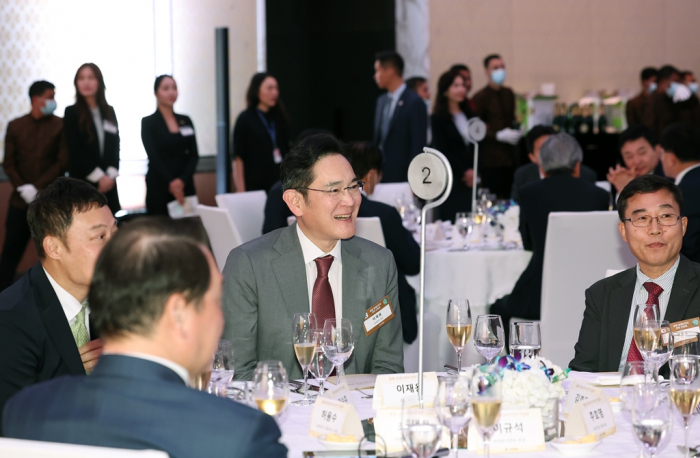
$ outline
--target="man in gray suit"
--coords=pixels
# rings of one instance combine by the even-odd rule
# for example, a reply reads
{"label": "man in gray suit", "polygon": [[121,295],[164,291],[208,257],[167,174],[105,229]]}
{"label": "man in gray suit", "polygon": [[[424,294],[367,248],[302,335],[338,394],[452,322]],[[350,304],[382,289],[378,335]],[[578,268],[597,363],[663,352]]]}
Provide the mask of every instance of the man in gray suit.
{"label": "man in gray suit", "polygon": [[[313,313],[317,315],[318,327],[323,328],[323,317],[347,318],[352,322],[355,345],[353,353],[345,364],[346,374],[371,373],[403,373],[402,329],[397,287],[397,269],[391,252],[371,242],[355,237],[355,222],[360,204],[362,184],[355,175],[346,153],[340,143],[331,135],[319,134],[303,140],[286,155],[281,167],[281,178],[285,202],[298,220],[295,224],[272,232],[232,250],[225,265],[224,311],[226,318],[224,337],[232,342],[236,357],[236,379],[251,379],[258,360],[281,360],[291,380],[303,377],[293,349],[292,338],[292,319],[295,313]],[[394,316],[380,327],[366,331],[363,326],[368,309],[387,300]]]}

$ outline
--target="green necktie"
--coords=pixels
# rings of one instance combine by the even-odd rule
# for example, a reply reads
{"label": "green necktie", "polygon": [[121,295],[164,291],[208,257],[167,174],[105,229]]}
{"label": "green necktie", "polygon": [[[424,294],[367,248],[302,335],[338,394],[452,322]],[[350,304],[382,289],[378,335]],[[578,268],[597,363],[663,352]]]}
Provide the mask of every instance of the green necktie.
{"label": "green necktie", "polygon": [[88,331],[85,322],[85,317],[87,302],[83,302],[82,307],[71,326],[71,330],[77,346],[79,348],[88,343],[89,339]]}

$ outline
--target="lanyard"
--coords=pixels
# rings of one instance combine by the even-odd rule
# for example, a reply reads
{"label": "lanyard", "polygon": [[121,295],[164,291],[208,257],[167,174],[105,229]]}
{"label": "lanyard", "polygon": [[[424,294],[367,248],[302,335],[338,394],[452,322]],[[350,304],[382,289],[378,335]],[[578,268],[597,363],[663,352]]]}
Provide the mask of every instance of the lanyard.
{"label": "lanyard", "polygon": [[256,110],[271,139],[273,144],[273,149],[277,148],[275,124],[274,120],[268,123],[267,119],[262,112],[262,111],[256,108]]}

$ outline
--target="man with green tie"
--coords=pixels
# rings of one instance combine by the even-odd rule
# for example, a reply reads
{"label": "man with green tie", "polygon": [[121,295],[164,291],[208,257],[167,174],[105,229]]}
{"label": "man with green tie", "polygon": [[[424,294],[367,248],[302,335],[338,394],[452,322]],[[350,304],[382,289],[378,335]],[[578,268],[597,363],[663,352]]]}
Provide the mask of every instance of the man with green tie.
{"label": "man with green tie", "polygon": [[40,261],[14,284],[0,293],[0,395],[0,411],[11,396],[26,386],[66,374],[76,375],[90,373],[102,351],[102,344],[90,327],[90,311],[86,301],[95,263],[102,249],[116,230],[116,221],[108,207],[106,198],[92,186],[79,180],[61,177],[39,193],[28,209],[28,223]]}

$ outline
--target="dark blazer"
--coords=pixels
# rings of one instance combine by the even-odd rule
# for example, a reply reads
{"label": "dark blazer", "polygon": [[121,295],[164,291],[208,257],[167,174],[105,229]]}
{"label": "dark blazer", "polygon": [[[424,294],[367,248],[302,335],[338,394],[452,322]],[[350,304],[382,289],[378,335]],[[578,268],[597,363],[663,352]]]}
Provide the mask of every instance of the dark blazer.
{"label": "dark blazer", "polygon": [[274,230],[286,227],[288,226],[287,220],[289,216],[293,216],[293,214],[283,199],[283,191],[281,181],[277,181],[270,189],[267,194],[267,197],[264,209],[264,219],[262,233],[266,234]]}
{"label": "dark blazer", "polygon": [[[68,374],[84,376],[85,372],[78,350],[65,314],[56,294],[48,279],[41,263],[37,263],[22,277],[14,284],[3,291],[0,296],[0,412],[8,399],[24,387],[62,375]],[[97,336],[91,327],[90,332],[92,339]]]}
{"label": "dark blazer", "polygon": [[[69,152],[69,163],[68,172],[71,177],[87,181],[87,177],[99,166],[105,173],[110,166],[118,170],[120,159],[120,138],[119,133],[104,132],[104,150],[101,156],[96,129],[90,115],[90,124],[92,131],[91,141],[87,133],[82,131],[79,126],[79,115],[74,105],[66,107],[63,122],[66,140]],[[110,208],[114,214],[121,209],[118,198],[117,185],[105,194],[108,200]],[[116,120],[114,109],[110,107],[112,119]],[[108,119],[106,113],[102,113],[102,120]]]}
{"label": "dark blazer", "polygon": [[[153,114],[142,119],[141,136],[143,144],[149,159],[149,167],[146,176],[146,207],[150,215],[168,215],[167,204],[176,199],[168,190],[170,182],[179,177],[185,184],[185,196],[195,195],[194,182],[193,178],[199,158],[195,134],[183,136],[181,132],[174,134],[170,132],[160,111],[156,110]],[[188,116],[175,114],[179,128],[188,127],[194,131],[193,123]]]}
{"label": "dark blazer", "polygon": [[406,275],[417,275],[420,270],[420,248],[410,232],[403,226],[401,218],[395,208],[380,202],[375,201],[363,196],[357,217],[379,217],[387,248],[392,252],[397,268],[398,297],[401,310],[403,337],[404,342],[411,344],[417,336],[416,294],[414,289],[409,285],[406,279]]}
{"label": "dark blazer", "polygon": [[684,101],[675,103],[665,92],[657,92],[651,95],[651,101],[647,108],[650,112],[651,127],[659,137],[667,127],[676,123],[686,123],[700,129],[700,102],[698,98],[695,94],[691,94],[690,98]]}
{"label": "dark blazer", "polygon": [[[474,153],[472,143],[466,143],[456,127],[451,115],[432,114],[431,118],[432,140],[431,146],[444,154],[451,165],[454,179],[451,193],[447,200],[437,209],[440,219],[454,221],[457,212],[467,212],[471,211],[472,188],[468,187],[462,178],[467,170],[473,169]],[[465,114],[469,120],[475,115],[471,112]]]}
{"label": "dark blazer", "polygon": [[696,168],[691,170],[684,176],[679,185],[683,198],[684,216],[688,216],[688,226],[683,241],[682,254],[694,262],[700,262],[700,168]]}
{"label": "dark blazer", "polygon": [[[407,182],[408,167],[412,159],[421,152],[426,145],[427,139],[428,118],[425,103],[414,91],[407,87],[403,92],[395,107],[385,140],[382,146],[383,160],[383,172],[382,181],[386,183],[399,182]],[[387,94],[383,93],[377,100],[375,112],[373,141],[378,147],[381,143],[380,130],[382,112],[387,99]]]}
{"label": "dark blazer", "polygon": [[[575,346],[575,356],[569,365],[574,371],[603,372],[618,371],[623,349],[629,319],[636,280],[636,266],[595,283],[585,292],[586,304],[578,340]],[[698,287],[700,276],[700,266],[681,255],[664,319],[673,322],[700,316],[700,291]]]}
{"label": "dark blazer", "polygon": [[[514,182],[511,191],[511,199],[519,203],[519,193],[522,187],[530,183],[540,180],[539,168],[538,164],[530,162],[517,168],[514,175]],[[580,169],[580,178],[585,181],[594,185],[597,180],[597,176],[595,171],[586,165],[581,164]]]}
{"label": "dark blazer", "polygon": [[120,355],[103,355],[90,377],[63,377],[28,388],[9,401],[4,412],[6,436],[13,438],[132,449],[153,449],[166,451],[171,458],[220,457],[287,457],[286,447],[279,443],[280,430],[272,417],[239,403],[189,388],[175,372],[165,366],[143,359]]}

